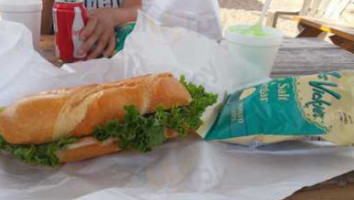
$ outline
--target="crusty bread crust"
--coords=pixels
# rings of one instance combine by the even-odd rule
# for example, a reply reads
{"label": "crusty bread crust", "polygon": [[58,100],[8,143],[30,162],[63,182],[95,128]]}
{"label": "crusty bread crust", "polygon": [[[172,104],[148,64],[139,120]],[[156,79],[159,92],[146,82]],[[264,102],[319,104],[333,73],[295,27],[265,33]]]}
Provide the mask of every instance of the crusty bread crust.
{"label": "crusty bread crust", "polygon": [[121,120],[125,114],[124,106],[129,105],[134,105],[141,114],[150,113],[158,106],[168,109],[176,105],[181,106],[188,105],[192,100],[190,95],[184,86],[170,74],[160,74],[156,75],[148,75],[109,84],[92,85],[70,89],[62,89],[49,92],[26,98],[5,109],[0,116],[0,131],[5,140],[9,143],[14,144],[40,144],[47,143],[62,137],[67,136],[83,137],[91,134],[98,125],[102,125],[109,120],[116,119]]}

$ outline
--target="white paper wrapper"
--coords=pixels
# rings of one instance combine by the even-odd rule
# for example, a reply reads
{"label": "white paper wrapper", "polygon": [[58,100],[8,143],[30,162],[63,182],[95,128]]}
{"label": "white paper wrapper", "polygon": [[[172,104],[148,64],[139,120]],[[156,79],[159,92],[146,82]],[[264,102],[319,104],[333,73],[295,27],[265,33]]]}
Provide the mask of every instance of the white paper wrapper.
{"label": "white paper wrapper", "polygon": [[121,58],[124,57],[125,71],[125,77],[129,77],[151,73],[171,72],[177,77],[184,74],[188,80],[194,83],[204,85],[208,90],[222,95],[226,90],[232,92],[246,86],[265,81],[269,79],[266,74],[251,64],[242,59],[238,55],[234,55],[217,42],[197,33],[181,27],[169,27],[159,26],[157,21],[140,11],[135,31],[131,34],[127,40],[123,55],[119,55],[113,58],[113,62],[121,63]]}
{"label": "white paper wrapper", "polygon": [[8,105],[8,104],[17,99],[17,97],[25,95],[29,93],[38,92],[46,89],[51,86],[43,83],[47,77],[56,76],[61,76],[62,71],[54,67],[33,50],[32,39],[30,31],[20,24],[9,22],[4,20],[0,20],[0,71],[1,69],[0,78],[0,106]]}
{"label": "white paper wrapper", "polygon": [[[121,199],[125,200],[186,199],[218,199],[272,200],[284,198],[302,187],[320,182],[354,169],[353,148],[325,147],[303,143],[287,143],[265,147],[265,149],[251,151],[247,148],[221,143],[206,143],[196,136],[185,140],[176,140],[160,146],[150,153],[145,154],[126,152],[107,156],[78,163],[68,164],[58,169],[51,169],[29,166],[10,156],[0,155],[0,199]],[[60,69],[56,68],[42,58],[32,49],[29,33],[24,27],[16,24],[0,21],[0,87],[0,103],[5,106],[17,99],[44,90],[94,83],[108,82],[146,73],[171,72],[176,75],[185,74],[189,80],[202,84],[210,90],[221,94],[228,88],[231,92],[241,87],[267,79],[263,74],[249,64],[228,52],[214,41],[194,32],[181,28],[161,27],[146,15],[140,13],[136,30],[128,39],[124,51],[111,59],[103,59],[67,65]]]}
{"label": "white paper wrapper", "polygon": [[20,161],[9,157],[0,156],[0,199],[47,199],[51,197],[55,199],[71,199],[76,198],[80,200],[110,199],[129,200],[162,200],[167,199],[180,200],[191,199],[230,200],[234,199],[251,200],[271,200],[284,198],[304,186],[311,185],[348,171],[354,167],[353,148],[324,147],[316,146],[305,143],[286,143],[270,146],[265,149],[257,151],[251,151],[247,148],[220,143],[207,143],[197,138],[191,138],[187,140],[179,140],[168,143],[157,148],[151,153],[145,154],[126,152],[99,158],[74,164],[68,164],[59,169],[53,170],[27,166]]}
{"label": "white paper wrapper", "polygon": [[186,2],[187,1],[165,0],[143,0],[143,8],[146,13],[151,16],[155,19],[160,22],[161,25],[173,27],[184,27],[190,30],[203,34],[211,39],[218,40],[222,39],[220,17],[219,9],[219,5],[217,0],[194,0]]}

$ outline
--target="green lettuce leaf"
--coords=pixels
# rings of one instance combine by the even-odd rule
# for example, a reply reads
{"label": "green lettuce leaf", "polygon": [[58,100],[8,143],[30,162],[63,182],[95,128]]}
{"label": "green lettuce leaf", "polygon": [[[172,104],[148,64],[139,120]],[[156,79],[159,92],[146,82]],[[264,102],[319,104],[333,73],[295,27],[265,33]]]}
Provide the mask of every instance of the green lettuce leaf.
{"label": "green lettuce leaf", "polygon": [[55,167],[59,165],[59,160],[55,153],[60,150],[64,150],[68,145],[77,142],[80,138],[69,137],[71,138],[63,138],[54,142],[46,144],[36,145],[16,145],[10,144],[5,141],[3,137],[0,137],[0,150],[5,150],[12,154],[16,157],[22,160],[26,163],[31,164],[37,164],[39,165]]}

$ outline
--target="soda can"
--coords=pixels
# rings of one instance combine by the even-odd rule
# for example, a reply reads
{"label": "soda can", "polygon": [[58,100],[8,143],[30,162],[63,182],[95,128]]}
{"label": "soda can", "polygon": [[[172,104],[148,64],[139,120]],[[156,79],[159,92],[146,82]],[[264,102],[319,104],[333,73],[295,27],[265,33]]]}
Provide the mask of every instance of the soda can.
{"label": "soda can", "polygon": [[83,0],[55,0],[53,8],[53,17],[56,46],[56,55],[64,62],[72,62],[86,59],[87,54],[81,54],[78,52],[80,47],[82,43],[79,38],[81,32],[85,26],[88,20],[88,14],[86,8],[84,7]]}

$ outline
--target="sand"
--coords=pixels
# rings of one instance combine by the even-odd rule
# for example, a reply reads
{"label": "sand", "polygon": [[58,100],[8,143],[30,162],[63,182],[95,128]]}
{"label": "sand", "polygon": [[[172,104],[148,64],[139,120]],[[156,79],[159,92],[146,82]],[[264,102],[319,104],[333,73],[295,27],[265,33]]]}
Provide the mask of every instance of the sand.
{"label": "sand", "polygon": [[[222,24],[224,27],[229,25],[236,24],[245,24],[256,23],[259,17],[263,4],[266,0],[219,0],[220,5],[221,9],[221,14]],[[303,0],[273,0],[271,6],[270,11],[293,11],[295,12],[300,10],[303,4]],[[297,23],[291,19],[288,15],[280,18],[276,27],[284,31],[285,35],[289,37],[295,37],[298,33]],[[348,7],[347,11],[343,15],[343,20],[349,22],[354,22],[354,3]]]}

